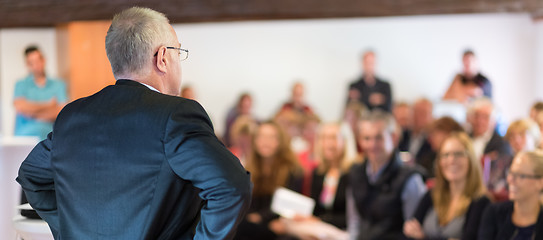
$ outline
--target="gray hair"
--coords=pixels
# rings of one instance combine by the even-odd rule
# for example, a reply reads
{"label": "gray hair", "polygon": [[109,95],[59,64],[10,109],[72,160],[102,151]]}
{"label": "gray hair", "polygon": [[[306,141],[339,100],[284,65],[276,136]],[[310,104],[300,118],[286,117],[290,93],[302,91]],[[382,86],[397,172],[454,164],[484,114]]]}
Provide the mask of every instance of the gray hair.
{"label": "gray hair", "polygon": [[367,114],[363,115],[359,123],[368,122],[372,123],[376,123],[381,122],[385,124],[385,128],[388,132],[392,134],[396,134],[398,129],[398,126],[393,116],[390,114],[384,111],[379,109],[375,109]]}
{"label": "gray hair", "polygon": [[163,14],[148,8],[132,7],[114,16],[112,23],[108,30],[105,43],[107,56],[110,62],[114,76],[125,74],[148,74],[149,70],[148,66],[153,55],[154,48],[160,45],[165,45],[170,34],[169,23],[168,19]]}
{"label": "gray hair", "polygon": [[494,105],[490,99],[486,97],[482,97],[475,99],[468,107],[467,114],[469,115],[473,115],[477,110],[482,109],[486,107],[488,107],[491,109],[491,113],[490,117],[491,119],[495,119],[496,115],[496,110]]}

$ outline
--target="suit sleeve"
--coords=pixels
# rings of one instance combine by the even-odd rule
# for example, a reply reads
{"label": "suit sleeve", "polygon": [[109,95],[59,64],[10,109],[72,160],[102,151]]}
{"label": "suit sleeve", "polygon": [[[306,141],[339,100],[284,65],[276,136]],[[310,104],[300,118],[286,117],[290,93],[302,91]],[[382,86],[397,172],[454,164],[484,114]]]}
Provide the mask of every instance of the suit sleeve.
{"label": "suit sleeve", "polygon": [[56,238],[57,235],[59,224],[55,191],[55,186],[51,164],[52,136],[50,132],[46,139],[40,142],[31,152],[23,162],[20,167],[16,181],[21,185],[29,203],[48,224]]}
{"label": "suit sleeve", "polygon": [[201,189],[200,197],[206,202],[201,211],[201,219],[196,228],[194,239],[233,239],[237,226],[246,213],[250,205],[252,186],[249,173],[242,167],[238,159],[227,150],[214,134],[209,118],[201,106],[193,101],[181,104],[177,111],[172,114],[167,125],[165,135],[165,153],[172,170],[182,179],[190,181],[196,187]]}

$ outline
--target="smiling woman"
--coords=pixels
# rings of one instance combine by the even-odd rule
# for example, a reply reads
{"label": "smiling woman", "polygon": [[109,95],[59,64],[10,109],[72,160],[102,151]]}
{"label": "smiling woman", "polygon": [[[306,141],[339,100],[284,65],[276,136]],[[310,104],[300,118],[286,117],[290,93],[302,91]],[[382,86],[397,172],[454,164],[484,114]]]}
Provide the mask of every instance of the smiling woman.
{"label": "smiling woman", "polygon": [[543,152],[522,152],[517,155],[514,160],[507,175],[507,181],[509,185],[509,195],[510,201],[493,205],[488,208],[484,213],[481,228],[479,232],[479,239],[512,239],[516,240],[531,239],[543,239],[543,212],[541,207],[540,196],[543,189]]}
{"label": "smiling woman", "polygon": [[481,215],[490,201],[486,195],[486,190],[483,185],[480,164],[474,156],[473,149],[471,142],[467,134],[459,132],[453,132],[444,141],[438,153],[438,158],[435,166],[436,180],[435,186],[421,201],[413,219],[408,221],[404,225],[404,233],[409,237],[415,239],[476,239]]}

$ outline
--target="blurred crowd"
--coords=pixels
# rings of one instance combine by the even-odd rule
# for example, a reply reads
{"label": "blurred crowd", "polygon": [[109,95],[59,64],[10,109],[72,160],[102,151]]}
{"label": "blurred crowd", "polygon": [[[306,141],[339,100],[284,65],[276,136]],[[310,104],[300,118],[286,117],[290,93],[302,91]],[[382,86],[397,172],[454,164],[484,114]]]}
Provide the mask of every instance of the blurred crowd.
{"label": "blurred crowd", "polygon": [[[222,139],[225,144],[251,173],[254,186],[251,212],[239,228],[236,239],[324,239],[301,226],[324,222],[347,232],[351,239],[495,239],[502,235],[506,239],[540,239],[540,207],[539,194],[543,188],[543,155],[539,151],[543,146],[540,138],[543,128],[543,102],[534,103],[526,117],[512,122],[503,136],[497,131],[498,113],[492,99],[492,84],[478,69],[476,56],[470,49],[462,55],[463,71],[457,74],[439,102],[452,103],[464,111],[465,119],[459,119],[453,112],[437,115],[434,111],[435,101],[422,97],[413,102],[394,102],[390,84],[375,74],[375,52],[367,51],[361,57],[362,75],[349,86],[342,117],[336,121],[322,122],[309,103],[305,102],[303,82],[296,82],[292,86],[290,99],[281,105],[270,120],[257,119],[252,113],[253,95],[243,92],[228,114]],[[282,186],[312,198],[316,203],[313,216],[280,217],[270,210],[273,193]],[[527,208],[535,211],[524,213]]]}
{"label": "blurred crowd", "polygon": [[[290,99],[281,105],[270,120],[258,119],[253,114],[253,95],[243,92],[227,114],[222,141],[250,173],[254,185],[251,210],[239,227],[236,239],[341,239],[341,232],[354,239],[543,239],[543,212],[541,208],[540,194],[543,189],[543,141],[539,141],[543,131],[543,102],[535,102],[525,117],[512,122],[503,136],[498,130],[499,114],[492,100],[492,83],[479,70],[474,52],[468,49],[462,56],[463,70],[455,76],[447,90],[438,101],[422,97],[413,102],[394,101],[391,83],[377,75],[375,63],[376,55],[374,51],[365,51],[361,57],[362,75],[348,86],[343,114],[337,121],[323,122],[305,99],[304,84],[296,81],[292,86]],[[63,82],[47,78],[44,71],[44,59],[37,48],[29,48],[25,54],[31,74],[16,84],[14,104],[17,112],[16,135],[32,135],[41,136],[50,131],[54,118],[66,100]],[[278,188],[286,188],[313,199],[316,204],[312,215],[298,215],[288,218],[279,216],[271,210],[272,197]],[[181,92],[182,97],[195,99],[195,89],[186,85]],[[444,103],[451,108],[436,114],[436,105]]]}

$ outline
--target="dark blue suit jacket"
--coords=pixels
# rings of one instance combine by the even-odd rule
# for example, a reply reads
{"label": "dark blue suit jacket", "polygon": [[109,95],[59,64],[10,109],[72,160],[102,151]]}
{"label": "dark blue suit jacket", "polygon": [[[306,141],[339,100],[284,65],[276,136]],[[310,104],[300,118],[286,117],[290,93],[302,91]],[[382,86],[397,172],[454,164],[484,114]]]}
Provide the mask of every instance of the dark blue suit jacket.
{"label": "dark blue suit jacket", "polygon": [[48,223],[56,239],[231,239],[239,222],[244,216],[250,204],[252,187],[249,176],[237,159],[216,139],[210,120],[202,107],[194,101],[162,94],[151,90],[137,82],[120,79],[114,86],[109,86],[89,97],[77,100],[67,105],[58,116],[53,131],[47,139],[38,144],[22,164],[17,180],[22,186],[30,203]]}

